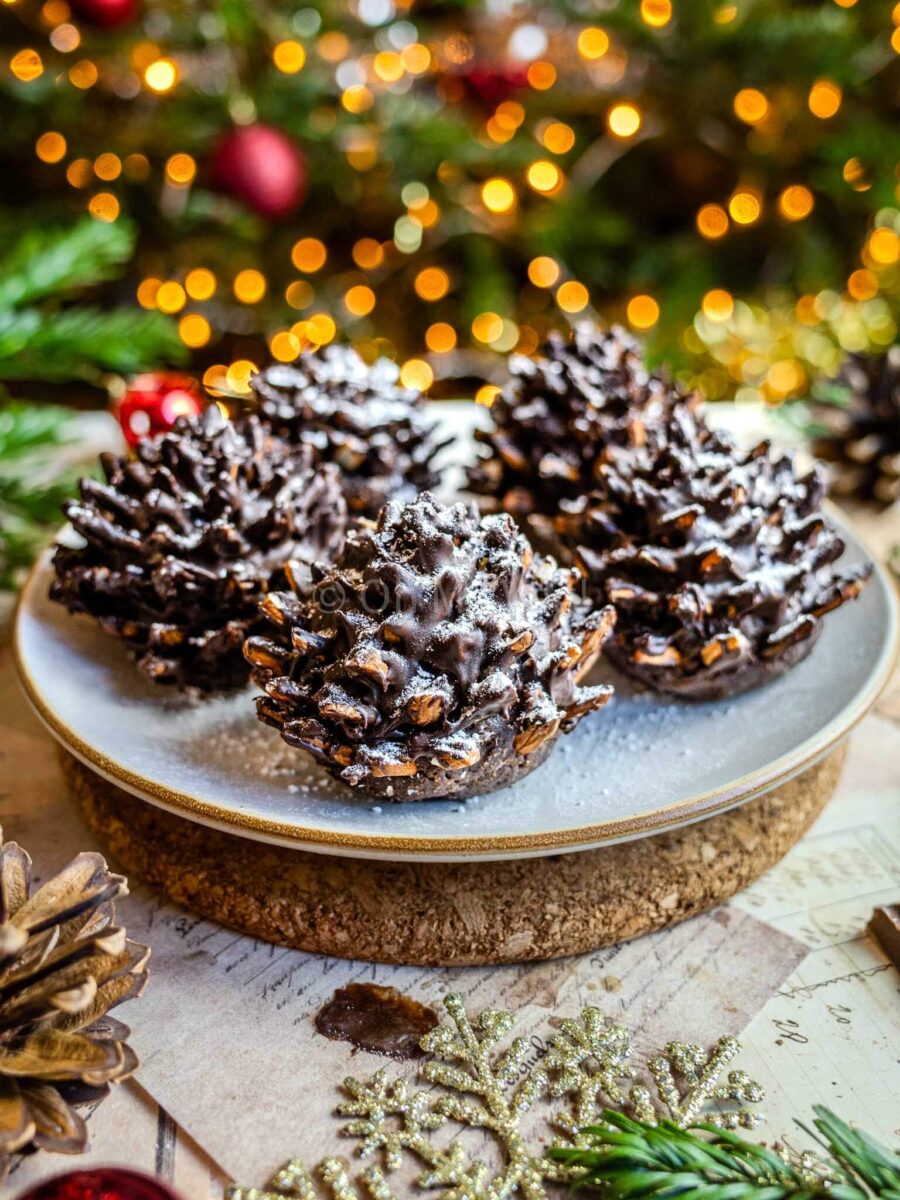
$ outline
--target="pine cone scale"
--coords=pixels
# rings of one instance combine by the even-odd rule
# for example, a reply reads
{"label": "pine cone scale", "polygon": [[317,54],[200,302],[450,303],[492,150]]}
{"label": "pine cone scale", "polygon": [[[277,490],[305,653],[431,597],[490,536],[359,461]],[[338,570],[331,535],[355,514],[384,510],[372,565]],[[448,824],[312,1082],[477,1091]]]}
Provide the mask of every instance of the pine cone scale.
{"label": "pine cone scale", "polygon": [[2,1152],[10,1153],[22,1148],[32,1141],[37,1131],[35,1116],[26,1100],[21,1087],[16,1080],[0,1076],[0,1167],[2,1167]]}
{"label": "pine cone scale", "polygon": [[[149,958],[149,949],[128,941],[129,955],[116,966],[114,974],[109,967],[99,967],[99,974],[106,975],[105,981],[99,984],[94,999],[78,1012],[67,1015],[57,1020],[56,1027],[64,1031],[85,1030],[90,1029],[94,1037],[104,1037],[103,1029],[95,1031],[96,1024],[104,1018],[109,1009],[132,999],[139,998],[147,982],[146,964]],[[127,1027],[115,1022],[120,1029],[116,1036],[122,1042],[128,1035]]]}
{"label": "pine cone scale", "polygon": [[81,1116],[64,1101],[56,1089],[46,1085],[28,1084],[21,1087],[21,1095],[34,1122],[34,1133],[21,1144],[32,1141],[38,1149],[45,1149],[64,1154],[80,1154],[87,1148],[88,1138],[87,1125]]}
{"label": "pine cone scale", "polygon": [[80,1079],[91,1084],[107,1082],[120,1076],[124,1055],[118,1042],[97,1042],[78,1033],[45,1028],[25,1037],[17,1050],[4,1052],[0,1058],[0,1071],[8,1077],[21,1077],[51,1081],[64,1081]]}
{"label": "pine cone scale", "polygon": [[[6,932],[11,918],[26,904],[31,886],[31,860],[24,850],[15,843],[0,844],[0,935]],[[23,935],[23,931],[15,929],[15,940],[19,940]]]}
{"label": "pine cone scale", "polygon": [[0,966],[0,1176],[7,1170],[11,1153],[41,1147],[71,1154],[86,1144],[86,1127],[71,1105],[87,1098],[100,1098],[109,1084],[129,1076],[138,1063],[127,1043],[128,1027],[106,1016],[109,1008],[139,994],[146,981],[147,948],[128,941],[124,930],[115,924],[115,900],[128,891],[123,877],[110,873],[100,855],[89,853],[79,855],[56,877],[31,894],[31,859],[14,843],[3,843],[0,835],[0,943],[5,951]]}
{"label": "pine cone scale", "polygon": [[[32,935],[41,933],[52,927],[59,927],[60,936],[69,938],[94,917],[99,907],[116,896],[127,894],[127,886],[124,876],[110,874],[101,855],[93,852],[82,852],[58,876],[46,883],[21,904],[11,917],[12,922]],[[70,925],[78,922],[80,917],[84,920],[72,929]]]}
{"label": "pine cone scale", "polygon": [[[32,966],[11,974],[4,982],[0,995],[0,1003],[3,1007],[0,1017],[0,1029],[44,1018],[56,1011],[71,1013],[79,1011],[90,1003],[96,994],[97,979],[94,974],[101,956],[115,953],[115,948],[105,949],[111,940],[104,935],[82,939],[74,946],[64,946]],[[86,992],[81,991],[89,980],[94,991]],[[116,931],[122,935],[120,940],[124,943],[124,931]]]}

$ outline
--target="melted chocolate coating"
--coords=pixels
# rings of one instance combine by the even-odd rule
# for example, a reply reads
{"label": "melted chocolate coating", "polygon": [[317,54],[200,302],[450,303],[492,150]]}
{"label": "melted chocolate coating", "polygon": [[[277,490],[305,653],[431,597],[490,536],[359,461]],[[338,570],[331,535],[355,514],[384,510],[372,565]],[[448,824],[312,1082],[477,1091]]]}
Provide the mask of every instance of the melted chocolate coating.
{"label": "melted chocolate coating", "polygon": [[569,337],[553,331],[537,357],[509,356],[510,383],[491,406],[492,428],[474,435],[486,449],[468,472],[470,490],[493,498],[499,507],[519,517],[535,512],[553,515],[562,501],[576,499],[591,487],[598,458],[610,446],[640,444],[648,432],[666,418],[675,404],[694,404],[696,397],[686,397],[668,380],[647,370],[639,343],[621,327],[601,331],[591,322],[578,322]]}
{"label": "melted chocolate coating", "polygon": [[843,541],[822,511],[823,483],[816,470],[801,475],[792,459],[772,454],[768,442],[744,452],[684,407],[677,411],[640,446],[610,451],[598,465],[594,489],[565,506],[552,519],[531,518],[577,560],[597,601],[615,605],[618,615],[616,630],[605,650],[619,669],[656,689],[696,700],[717,699],[756,687],[789,669],[812,649],[826,614],[858,594],[871,570],[871,564],[841,570],[834,566],[844,551]]}
{"label": "melted chocolate coating", "polygon": [[422,1037],[438,1025],[438,1017],[433,1010],[390,986],[381,986],[369,983],[355,983],[336,990],[330,1001],[316,1014],[315,1025],[318,1032],[331,1039],[347,1041],[360,1049],[398,1059],[411,1059],[423,1055],[419,1044]]}
{"label": "melted chocolate coating", "polygon": [[472,505],[440,506],[426,492],[410,505],[388,504],[375,527],[353,530],[333,570],[314,569],[309,583],[293,578],[294,592],[267,596],[262,607],[275,626],[272,638],[251,637],[244,650],[266,695],[258,700],[259,718],[279,729],[287,743],[308,751],[338,778],[373,795],[396,801],[471,795],[507,784],[542,761],[555,737],[607,701],[610,687],[580,688],[578,680],[596,658],[612,623],[612,610],[585,613],[572,590],[575,572],[558,568],[552,560],[537,560],[508,514],[480,518]]}
{"label": "melted chocolate coating", "polygon": [[435,441],[433,422],[426,418],[422,393],[402,386],[397,364],[383,357],[370,366],[350,346],[330,345],[319,351],[302,354],[294,363],[272,365],[252,379],[257,413],[277,434],[292,444],[304,446],[315,462],[334,462],[341,470],[341,486],[351,512],[373,518],[390,498],[413,499],[419,491],[437,486],[439,478],[431,462],[445,443]]}
{"label": "melted chocolate coating", "polygon": [[66,503],[65,513],[85,542],[80,548],[58,547],[54,560],[56,576],[49,595],[73,612],[94,616],[103,630],[123,639],[144,674],[156,682],[208,691],[244,686],[250,672],[241,650],[244,637],[264,626],[257,607],[268,586],[284,587],[287,560],[332,559],[342,545],[347,516],[335,467],[311,468],[306,454],[276,441],[254,417],[231,424],[213,404],[197,420],[180,420],[171,434],[139,443],[133,460],[105,453],[100,460],[107,481],[81,480],[79,500]]}

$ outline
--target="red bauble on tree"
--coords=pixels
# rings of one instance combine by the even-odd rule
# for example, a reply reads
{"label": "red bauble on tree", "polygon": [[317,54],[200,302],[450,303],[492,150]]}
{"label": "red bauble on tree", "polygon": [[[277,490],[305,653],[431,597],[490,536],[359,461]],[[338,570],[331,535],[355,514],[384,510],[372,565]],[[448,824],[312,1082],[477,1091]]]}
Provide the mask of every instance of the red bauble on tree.
{"label": "red bauble on tree", "polygon": [[139,0],[69,0],[72,13],[76,19],[95,28],[110,29],[130,24],[137,16],[139,9]]}
{"label": "red bauble on tree", "polygon": [[217,189],[242,201],[259,215],[275,219],[287,216],[298,208],[305,197],[307,189],[307,173],[305,157],[300,149],[280,130],[260,123],[233,129],[221,139],[214,150],[210,166],[212,184]]}
{"label": "red bauble on tree", "polygon": [[116,414],[128,444],[132,446],[147,437],[152,437],[169,431],[180,416],[194,417],[205,407],[193,379],[175,374],[145,374],[131,380],[124,394],[115,407]]}
{"label": "red bauble on tree", "polygon": [[509,99],[528,85],[527,67],[517,64],[505,64],[477,60],[457,72],[457,76],[462,83],[466,94],[469,98],[487,109],[495,108],[499,104]]}

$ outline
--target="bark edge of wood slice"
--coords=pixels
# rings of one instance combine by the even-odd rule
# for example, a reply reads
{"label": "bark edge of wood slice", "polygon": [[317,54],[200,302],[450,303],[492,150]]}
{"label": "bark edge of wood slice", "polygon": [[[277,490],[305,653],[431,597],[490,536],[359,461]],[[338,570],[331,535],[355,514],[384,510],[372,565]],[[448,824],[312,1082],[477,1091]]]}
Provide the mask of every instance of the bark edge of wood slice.
{"label": "bark edge of wood slice", "polygon": [[736,808],[680,829],[589,851],[507,861],[454,863],[388,862],[334,857],[260,843],[199,825],[140,800],[94,773],[68,752],[60,750],[63,773],[94,834],[126,873],[200,916],[271,943],[330,956],[403,965],[460,966],[548,959],[587,952],[648,933],[704,912],[729,898],[774,865],[807,831],[836,788],[845,753],[843,745],[788,782]]}

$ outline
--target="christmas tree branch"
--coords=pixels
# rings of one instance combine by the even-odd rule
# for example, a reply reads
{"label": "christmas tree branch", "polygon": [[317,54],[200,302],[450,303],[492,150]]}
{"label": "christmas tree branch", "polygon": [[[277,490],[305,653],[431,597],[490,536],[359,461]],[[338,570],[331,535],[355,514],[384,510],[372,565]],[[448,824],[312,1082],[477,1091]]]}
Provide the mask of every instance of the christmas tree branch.
{"label": "christmas tree branch", "polygon": [[871,1195],[883,1200],[897,1200],[900,1195],[900,1158],[867,1135],[856,1131],[820,1105],[814,1122],[829,1157],[822,1160],[806,1153],[790,1159],[720,1128],[700,1124],[696,1131],[682,1129],[668,1120],[653,1125],[607,1109],[602,1115],[603,1123],[584,1130],[592,1144],[586,1149],[554,1148],[547,1153],[573,1170],[575,1185],[599,1187],[610,1200],[664,1200],[685,1195],[695,1200],[821,1200],[867,1200]]}
{"label": "christmas tree branch", "polygon": [[120,268],[130,259],[135,243],[135,228],[125,220],[106,225],[91,218],[85,218],[68,228],[46,228],[39,224],[25,231],[0,259],[0,311],[19,307],[49,296],[81,289],[117,277]]}
{"label": "christmas tree branch", "polygon": [[[136,373],[163,361],[183,362],[186,351],[171,320],[159,312],[146,312],[134,306],[109,309],[64,303],[79,298],[87,287],[115,278],[134,250],[135,228],[126,221],[107,223],[85,218],[67,228],[47,227],[37,221],[20,233],[0,260],[0,380],[21,380],[57,383],[73,379],[98,382],[105,372]],[[77,475],[71,455],[60,455],[60,449],[76,435],[72,415],[60,407],[10,404],[0,409],[0,587],[12,587],[60,520],[60,503],[74,491]]]}
{"label": "christmas tree branch", "polygon": [[136,373],[161,360],[175,363],[184,361],[186,352],[171,321],[160,313],[123,308],[107,311],[81,306],[46,315],[28,309],[0,315],[0,379],[58,381],[75,378],[93,380],[103,371]]}
{"label": "christmas tree branch", "polygon": [[103,371],[134,373],[162,361],[184,362],[186,351],[171,320],[158,312],[145,312],[133,306],[105,310],[80,304],[60,308],[60,302],[81,295],[87,287],[115,278],[134,250],[135,228],[125,220],[107,224],[86,217],[68,228],[45,228],[39,223],[25,230],[0,260],[0,379],[57,382],[72,379],[96,380]]}

